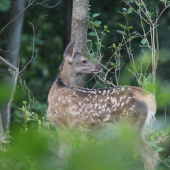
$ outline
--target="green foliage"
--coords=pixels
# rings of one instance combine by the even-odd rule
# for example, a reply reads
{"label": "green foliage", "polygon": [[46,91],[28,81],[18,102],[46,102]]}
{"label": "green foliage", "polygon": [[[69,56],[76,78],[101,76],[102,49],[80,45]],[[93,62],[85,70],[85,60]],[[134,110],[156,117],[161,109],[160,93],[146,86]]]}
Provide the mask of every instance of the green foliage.
{"label": "green foliage", "polygon": [[[71,155],[67,158],[68,164],[67,169],[69,170],[84,169],[104,169],[109,170],[111,167],[115,170],[127,169],[132,170],[140,169],[143,165],[142,160],[134,152],[134,148],[136,140],[136,132],[128,126],[124,124],[115,125],[115,126],[92,131],[85,127],[79,127],[72,130],[69,135],[71,135],[71,147],[72,151]],[[11,169],[16,169],[18,168],[26,170],[31,170],[33,169],[38,170],[40,169],[45,170],[50,168],[52,170],[59,166],[59,159],[57,155],[59,146],[58,143],[58,131],[50,129],[50,122],[45,118],[39,119],[37,115],[31,111],[27,104],[27,101],[23,101],[23,106],[18,110],[21,110],[25,120],[24,126],[16,126],[12,127],[10,145],[1,141],[0,146],[0,169],[4,170]],[[169,159],[163,155],[165,149],[157,144],[159,139],[170,135],[170,127],[168,126],[162,130],[156,131],[149,129],[147,130],[146,137],[150,144],[160,155],[162,160],[168,163]],[[160,170],[163,168],[166,170],[168,168],[163,164],[160,165]]]}
{"label": "green foliage", "polygon": [[[90,59],[94,60],[92,61],[99,60],[100,60],[101,54],[101,48],[105,46],[102,43],[103,39],[106,34],[106,32],[109,33],[111,32],[108,30],[108,26],[106,25],[104,25],[103,31],[100,31],[100,36],[98,33],[97,28],[101,27],[101,23],[103,22],[97,20],[93,20],[100,15],[100,13],[96,13],[91,16],[89,16],[89,21],[88,26],[89,24],[89,29],[93,31],[91,32],[89,32],[88,35],[94,37],[96,39],[93,43],[93,41],[89,39],[87,40],[88,46],[88,51],[87,53]],[[94,50],[93,46],[95,45],[96,49],[97,50]]]}
{"label": "green foliage", "polygon": [[38,119],[38,115],[35,113],[31,111],[30,110],[30,106],[27,105],[27,101],[23,101],[23,104],[21,108],[18,108],[22,111],[22,115],[24,116],[25,123],[24,124],[24,128],[25,126],[24,132],[27,132],[28,130],[28,129],[27,125],[29,121],[38,121],[39,123]]}
{"label": "green foliage", "polygon": [[8,11],[11,6],[11,0],[0,0],[0,10],[1,12],[5,12]]}

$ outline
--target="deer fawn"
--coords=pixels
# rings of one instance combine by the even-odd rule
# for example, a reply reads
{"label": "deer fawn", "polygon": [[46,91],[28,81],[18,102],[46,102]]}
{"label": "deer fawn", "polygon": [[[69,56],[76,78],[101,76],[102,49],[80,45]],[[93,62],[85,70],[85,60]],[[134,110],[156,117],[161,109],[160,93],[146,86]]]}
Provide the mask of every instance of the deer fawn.
{"label": "deer fawn", "polygon": [[93,90],[74,86],[74,81],[77,74],[84,74],[97,73],[101,71],[101,67],[88,59],[80,53],[75,51],[74,46],[74,42],[70,42],[65,51],[63,57],[64,57],[62,62],[58,76],[56,80],[53,84],[50,90],[48,98],[49,108],[48,106],[47,114],[50,119],[54,125],[61,129],[66,129],[72,127],[77,124],[79,125],[81,124],[86,125],[90,127],[94,125],[101,126],[116,122],[121,121],[131,122],[134,127],[138,131],[140,140],[139,144],[136,150],[142,158],[144,163],[145,169],[150,170],[156,169],[159,163],[158,159],[158,155],[147,142],[144,138],[144,133],[146,125],[155,114],[156,110],[156,103],[153,95],[150,93],[137,87],[127,86],[109,88],[95,89]]}

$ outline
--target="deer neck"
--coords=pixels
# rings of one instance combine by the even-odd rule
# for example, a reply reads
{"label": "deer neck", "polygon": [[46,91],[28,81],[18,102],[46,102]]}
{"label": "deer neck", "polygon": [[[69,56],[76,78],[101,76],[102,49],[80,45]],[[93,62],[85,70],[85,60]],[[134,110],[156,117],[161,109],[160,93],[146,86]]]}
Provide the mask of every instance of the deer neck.
{"label": "deer neck", "polygon": [[78,74],[75,74],[72,68],[72,65],[68,64],[67,61],[63,60],[63,61],[60,68],[59,74],[57,78],[57,80],[59,80],[65,85],[72,86],[76,86],[77,82],[76,84],[76,77],[78,77]]}

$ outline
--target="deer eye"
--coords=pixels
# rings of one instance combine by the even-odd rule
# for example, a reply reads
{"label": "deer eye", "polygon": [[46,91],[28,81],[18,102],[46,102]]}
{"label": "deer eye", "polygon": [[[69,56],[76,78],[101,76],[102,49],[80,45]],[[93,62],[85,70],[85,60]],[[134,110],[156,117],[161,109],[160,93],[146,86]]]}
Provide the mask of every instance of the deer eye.
{"label": "deer eye", "polygon": [[87,60],[83,60],[82,63],[85,64],[87,63]]}

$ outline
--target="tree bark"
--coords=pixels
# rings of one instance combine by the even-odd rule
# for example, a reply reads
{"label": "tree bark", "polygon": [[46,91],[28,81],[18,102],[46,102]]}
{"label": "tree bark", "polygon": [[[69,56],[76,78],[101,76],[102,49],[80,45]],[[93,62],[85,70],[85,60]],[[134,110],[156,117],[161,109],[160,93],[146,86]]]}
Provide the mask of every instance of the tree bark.
{"label": "tree bark", "polygon": [[[11,52],[6,53],[6,57],[13,66],[17,67],[18,59],[19,55],[19,51],[21,39],[21,34],[23,25],[24,13],[22,13],[18,18],[13,21],[9,27],[8,41],[7,48],[7,52],[8,50]],[[20,13],[24,10],[26,2],[26,0],[14,0],[11,7],[10,12],[10,20],[11,20]]]}
{"label": "tree bark", "polygon": [[66,47],[70,41],[71,31],[71,21],[72,7],[72,2],[73,4],[72,0],[65,0],[65,12],[64,10],[65,18],[65,35],[64,46]]}
{"label": "tree bark", "polygon": [[[88,21],[89,19],[89,0],[73,0],[72,20],[71,33],[71,40],[75,40],[75,50],[82,53],[86,56],[87,38]],[[85,82],[85,75],[78,75],[76,78],[75,86],[78,86],[83,87]]]}
{"label": "tree bark", "polygon": [[[14,66],[17,67],[18,63],[19,51],[21,40],[22,26],[23,28],[24,13],[22,13],[19,17],[14,20],[9,26],[8,40],[7,45],[7,51],[11,51],[6,53],[5,58],[6,59]],[[25,9],[26,1],[27,0],[14,0],[11,7],[10,12],[10,21],[11,21],[20,13]],[[1,109],[1,114],[2,122],[4,130],[6,130],[7,120],[7,107],[8,103],[3,103],[3,105]],[[11,76],[10,81],[7,83],[12,84],[13,84],[14,79],[15,78]],[[12,92],[12,89],[8,89],[11,90]]]}

